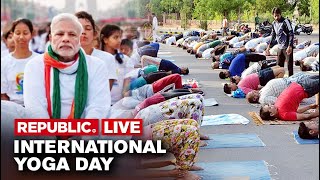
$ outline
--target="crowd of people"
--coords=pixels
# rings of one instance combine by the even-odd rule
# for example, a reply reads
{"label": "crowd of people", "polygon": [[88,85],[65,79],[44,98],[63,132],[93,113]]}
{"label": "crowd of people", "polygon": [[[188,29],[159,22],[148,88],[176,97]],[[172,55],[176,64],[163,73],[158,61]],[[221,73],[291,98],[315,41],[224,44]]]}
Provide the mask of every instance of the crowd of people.
{"label": "crowd of people", "polygon": [[[319,71],[319,43],[311,44],[307,42],[294,46],[290,27],[281,16],[281,12],[274,10],[276,23],[280,23],[283,30],[275,29],[271,36],[265,37],[255,33],[250,33],[225,36],[221,38],[214,32],[210,33],[190,31],[177,35],[161,35],[150,42],[146,40],[138,41],[133,34],[123,32],[119,26],[107,24],[99,28],[90,13],[83,11],[74,14],[62,13],[54,17],[47,27],[46,32],[34,37],[35,28],[29,19],[17,19],[2,34],[3,45],[1,51],[1,104],[4,109],[23,109],[20,114],[14,114],[9,111],[2,112],[2,116],[8,119],[23,118],[71,119],[90,118],[98,119],[107,118],[136,118],[143,119],[144,131],[142,140],[161,140],[168,151],[174,155],[175,160],[168,163],[158,163],[159,167],[166,165],[175,165],[175,169],[145,175],[149,177],[173,176],[177,179],[201,179],[198,175],[189,171],[202,169],[194,165],[199,149],[209,137],[200,132],[200,127],[204,113],[204,99],[202,90],[183,83],[181,75],[189,75],[189,67],[179,67],[170,60],[158,57],[160,42],[181,47],[198,58],[209,58],[213,60],[212,69],[226,69],[219,74],[220,79],[230,78],[230,83],[224,84],[224,93],[246,97],[250,103],[263,103],[260,114],[265,119],[300,120],[311,119],[319,116],[318,103],[318,97],[316,104],[298,109],[300,102],[319,93],[319,75],[312,76],[302,73],[293,74],[293,64],[295,60],[304,71],[312,70]],[[303,122],[299,128],[299,133],[302,138],[314,138],[318,136],[318,130]],[[286,59],[288,63],[289,77],[285,77],[284,63]],[[292,48],[304,47],[294,54]],[[109,138],[103,136],[91,137],[91,139]],[[303,113],[310,109],[317,109],[307,114]],[[227,51],[230,47],[234,51]],[[142,167],[148,167],[145,163]]]}
{"label": "crowd of people", "polygon": [[[249,103],[261,103],[260,116],[263,120],[280,120],[289,121],[314,119],[319,117],[319,75],[312,75],[305,71],[315,72],[319,72],[319,42],[313,43],[309,40],[299,43],[294,43],[296,42],[290,20],[281,16],[281,12],[279,8],[274,8],[272,12],[275,20],[272,25],[273,29],[272,33],[268,35],[253,32],[249,32],[244,34],[240,32],[235,35],[226,36],[219,38],[216,32],[189,32],[188,36],[175,35],[171,36],[167,34],[160,36],[158,40],[164,43],[181,47],[191,54],[195,54],[196,58],[212,59],[212,69],[223,69],[219,74],[219,78],[230,80],[230,82],[224,84],[223,91],[235,98],[246,98]],[[309,131],[309,126],[316,127],[312,124],[301,122],[299,129],[299,135],[303,138],[318,138],[318,128]],[[301,72],[293,73],[293,68],[294,64],[300,67]],[[299,107],[301,102],[310,105],[303,107]],[[287,61],[287,76],[284,65]]]}

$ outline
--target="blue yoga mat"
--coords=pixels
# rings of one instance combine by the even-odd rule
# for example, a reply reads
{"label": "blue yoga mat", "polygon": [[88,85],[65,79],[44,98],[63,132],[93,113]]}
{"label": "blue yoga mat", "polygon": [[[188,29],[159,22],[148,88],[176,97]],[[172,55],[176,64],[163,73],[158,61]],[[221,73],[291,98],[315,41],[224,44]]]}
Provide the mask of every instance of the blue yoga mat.
{"label": "blue yoga mat", "polygon": [[300,138],[297,131],[294,131],[293,133],[295,141],[299,144],[319,144],[319,139],[304,139]]}
{"label": "blue yoga mat", "polygon": [[[221,114],[217,115],[207,115],[203,117],[203,120],[201,126],[216,125],[223,125],[240,124],[248,124],[250,121],[246,118],[238,114]],[[206,101],[205,99],[204,101]]]}
{"label": "blue yoga mat", "polygon": [[200,148],[204,149],[223,148],[235,148],[254,147],[264,147],[265,145],[261,140],[256,134],[209,134],[210,140],[206,140],[206,141],[208,145]]}
{"label": "blue yoga mat", "polygon": [[193,171],[193,173],[197,174],[201,176],[202,176],[202,180],[221,180],[233,177],[250,177],[250,180],[271,180],[270,174],[265,162],[266,161],[231,161],[227,162],[223,162],[203,163],[196,163],[196,165],[201,167],[205,169],[201,171]]}

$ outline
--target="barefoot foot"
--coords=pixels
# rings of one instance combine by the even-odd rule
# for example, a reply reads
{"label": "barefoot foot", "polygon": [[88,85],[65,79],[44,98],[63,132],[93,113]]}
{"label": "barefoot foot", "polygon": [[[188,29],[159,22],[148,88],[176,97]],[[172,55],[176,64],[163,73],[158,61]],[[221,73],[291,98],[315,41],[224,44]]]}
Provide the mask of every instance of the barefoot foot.
{"label": "barefoot foot", "polygon": [[202,147],[209,145],[206,143],[206,142],[201,140],[199,146]]}

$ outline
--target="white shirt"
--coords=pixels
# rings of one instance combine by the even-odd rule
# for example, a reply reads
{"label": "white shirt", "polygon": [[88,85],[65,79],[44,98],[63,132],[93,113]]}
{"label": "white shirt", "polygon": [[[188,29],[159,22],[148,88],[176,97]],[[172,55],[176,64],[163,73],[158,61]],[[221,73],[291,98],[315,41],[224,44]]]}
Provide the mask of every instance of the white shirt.
{"label": "white shirt", "polygon": [[307,58],[303,59],[303,64],[306,66],[310,66],[313,62],[317,60],[317,57],[305,57]]}
{"label": "white shirt", "polygon": [[[3,51],[8,49],[5,43],[1,40],[1,55]],[[2,36],[2,35],[1,34],[1,36]]]}
{"label": "white shirt", "polygon": [[261,70],[261,65],[257,62],[254,63],[242,72],[241,77],[242,79],[251,74],[256,73]]}
{"label": "white shirt", "polygon": [[226,18],[224,18],[223,21],[223,27],[227,27],[227,24],[228,22]]}
{"label": "white shirt", "polygon": [[167,45],[171,45],[171,44],[176,42],[176,37],[174,36],[172,36],[166,39],[166,43]]}
{"label": "white shirt", "polygon": [[111,92],[111,103],[112,105],[118,101],[122,98],[123,84],[125,77],[126,74],[132,70],[133,70],[134,67],[129,57],[125,55],[124,56],[122,65],[117,62],[116,61],[115,66],[117,78],[115,82],[113,84]]}
{"label": "white shirt", "polygon": [[141,58],[139,54],[137,49],[134,49],[130,58],[132,63],[134,66],[139,65],[141,65]]}
{"label": "white shirt", "polygon": [[[81,118],[106,118],[110,108],[110,92],[109,83],[105,75],[107,70],[104,62],[96,57],[85,55],[87,64],[88,80],[88,95],[85,108]],[[49,115],[47,111],[47,100],[45,91],[44,68],[44,55],[40,55],[28,62],[25,69],[25,82],[24,91],[25,89],[24,97],[26,109],[31,112],[33,118],[49,118]],[[60,71],[59,75],[60,83],[61,105],[61,118],[67,118],[70,113],[72,102],[74,100],[76,73],[75,73],[78,67],[78,60],[73,65]],[[51,69],[51,76],[50,93],[52,99],[53,87],[53,69]]]}
{"label": "white shirt", "polygon": [[6,50],[1,51],[1,58],[2,58],[10,54],[9,49],[4,49]]}
{"label": "white shirt", "polygon": [[215,49],[213,48],[209,48],[207,49],[202,53],[202,57],[207,59],[211,58],[211,51]]}
{"label": "white shirt", "polygon": [[114,67],[115,67],[115,59],[113,55],[107,52],[99,50],[94,48],[92,54],[90,55],[98,58],[104,61],[106,65],[107,71],[107,79],[117,79],[116,70]]}
{"label": "white shirt", "polygon": [[47,43],[46,38],[47,40],[48,33],[45,33],[41,34],[39,38],[39,42],[38,51],[41,52],[45,52],[46,51]]}
{"label": "white shirt", "polygon": [[37,53],[32,52],[32,54],[30,57],[23,59],[17,59],[12,56],[12,54],[10,54],[1,59],[1,94],[6,94],[9,96],[10,100],[21,105],[25,104],[24,103],[23,97],[24,89],[24,70],[26,65],[30,60],[38,55]]}
{"label": "white shirt", "polygon": [[261,43],[256,46],[255,51],[258,53],[263,53],[267,48],[268,44],[264,42],[265,43]]}
{"label": "white shirt", "polygon": [[246,50],[249,50],[256,47],[258,44],[262,42],[264,38],[263,37],[259,37],[259,38],[252,39],[248,41],[245,45]]}
{"label": "white shirt", "polygon": [[153,24],[152,22],[153,29],[155,32],[158,28],[158,21],[156,16],[154,16],[153,19]]}

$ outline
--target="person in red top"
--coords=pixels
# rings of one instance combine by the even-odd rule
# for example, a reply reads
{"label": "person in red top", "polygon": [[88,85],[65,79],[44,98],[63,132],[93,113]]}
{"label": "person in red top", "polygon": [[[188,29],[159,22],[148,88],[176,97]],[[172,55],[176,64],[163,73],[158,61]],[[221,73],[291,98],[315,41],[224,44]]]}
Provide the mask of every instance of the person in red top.
{"label": "person in red top", "polygon": [[310,109],[315,109],[318,105],[314,104],[300,108],[299,109],[300,102],[304,99],[312,96],[319,92],[319,79],[315,79],[311,89],[316,90],[312,92],[305,88],[301,85],[295,82],[291,83],[289,87],[284,90],[280,95],[274,105],[266,105],[260,108],[260,115],[262,119],[267,120],[272,120],[276,118],[283,120],[291,121],[302,120],[313,119],[311,118],[319,117],[319,109],[317,109],[313,112],[306,114],[305,112]]}

